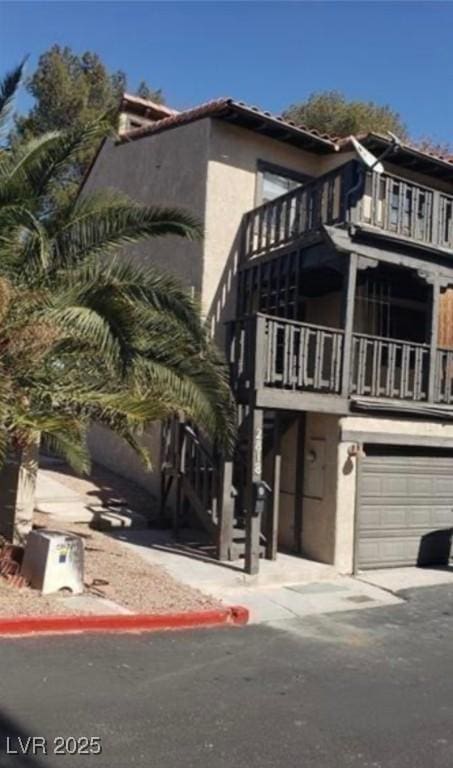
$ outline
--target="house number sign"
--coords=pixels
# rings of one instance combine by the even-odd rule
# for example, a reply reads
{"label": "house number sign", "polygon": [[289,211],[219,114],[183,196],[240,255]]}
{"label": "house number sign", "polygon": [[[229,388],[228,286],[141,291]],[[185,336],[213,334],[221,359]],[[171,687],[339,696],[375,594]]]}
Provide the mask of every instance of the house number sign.
{"label": "house number sign", "polygon": [[262,462],[262,429],[258,427],[255,431],[254,442],[254,458],[253,467],[254,475],[261,476]]}

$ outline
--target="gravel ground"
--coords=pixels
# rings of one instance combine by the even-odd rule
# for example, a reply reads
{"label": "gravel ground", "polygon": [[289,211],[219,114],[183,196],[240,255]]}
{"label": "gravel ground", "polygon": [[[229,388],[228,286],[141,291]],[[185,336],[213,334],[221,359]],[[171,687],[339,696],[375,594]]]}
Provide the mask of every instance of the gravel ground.
{"label": "gravel ground", "polygon": [[[96,595],[113,601],[135,613],[169,613],[208,609],[218,606],[217,602],[199,592],[177,582],[162,568],[145,563],[125,547],[101,532],[91,530],[82,525],[72,525],[53,519],[50,526],[48,516],[37,513],[34,522],[36,526],[71,531],[82,536],[85,543],[85,581],[87,594]],[[9,586],[5,580],[0,577],[0,615],[38,615],[74,612],[69,598],[68,603],[59,596],[42,596],[36,591],[28,588],[20,589]]]}

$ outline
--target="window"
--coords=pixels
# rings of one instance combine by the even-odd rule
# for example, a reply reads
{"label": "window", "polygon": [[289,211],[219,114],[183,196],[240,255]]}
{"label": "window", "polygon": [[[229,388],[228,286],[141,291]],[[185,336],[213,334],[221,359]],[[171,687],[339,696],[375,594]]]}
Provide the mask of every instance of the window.
{"label": "window", "polygon": [[263,204],[289,192],[309,180],[310,176],[267,163],[259,160],[258,166],[257,205]]}

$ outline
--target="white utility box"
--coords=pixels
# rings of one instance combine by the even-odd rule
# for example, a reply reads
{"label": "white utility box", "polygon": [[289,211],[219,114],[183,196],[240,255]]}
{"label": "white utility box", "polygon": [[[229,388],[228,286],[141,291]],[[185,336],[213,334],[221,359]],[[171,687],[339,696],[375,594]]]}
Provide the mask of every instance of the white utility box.
{"label": "white utility box", "polygon": [[65,588],[71,590],[73,594],[79,594],[83,592],[84,573],[84,544],[82,538],[74,534],[61,531],[42,530],[38,531],[32,531],[28,534],[21,574],[29,581],[32,588],[40,589],[43,594],[56,592]]}

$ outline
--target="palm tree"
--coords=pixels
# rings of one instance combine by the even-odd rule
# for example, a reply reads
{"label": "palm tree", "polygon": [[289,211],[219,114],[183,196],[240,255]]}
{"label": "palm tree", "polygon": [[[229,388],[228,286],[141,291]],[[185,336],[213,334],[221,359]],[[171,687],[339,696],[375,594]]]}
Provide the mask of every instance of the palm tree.
{"label": "palm tree", "polygon": [[[8,457],[18,473],[30,456],[34,459],[39,442],[44,441],[79,472],[89,471],[89,457],[84,438],[92,422],[105,424],[130,444],[149,466],[150,458],[141,445],[140,434],[150,423],[180,412],[203,427],[219,443],[230,444],[233,436],[233,408],[225,364],[209,340],[196,303],[173,278],[150,268],[136,266],[119,254],[126,244],[171,234],[190,239],[201,236],[200,226],[189,213],[174,209],[142,206],[117,193],[105,192],[81,196],[55,209],[51,192],[76,154],[96,144],[107,129],[104,119],[67,133],[54,133],[0,150],[0,464]],[[21,67],[5,78],[0,88],[0,128],[5,125],[5,116],[21,77]],[[14,492],[9,503],[18,504]]]}

